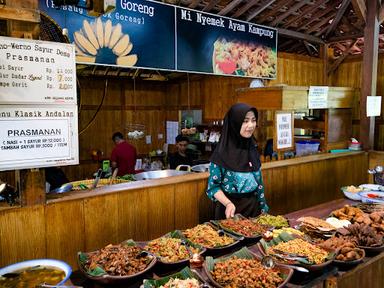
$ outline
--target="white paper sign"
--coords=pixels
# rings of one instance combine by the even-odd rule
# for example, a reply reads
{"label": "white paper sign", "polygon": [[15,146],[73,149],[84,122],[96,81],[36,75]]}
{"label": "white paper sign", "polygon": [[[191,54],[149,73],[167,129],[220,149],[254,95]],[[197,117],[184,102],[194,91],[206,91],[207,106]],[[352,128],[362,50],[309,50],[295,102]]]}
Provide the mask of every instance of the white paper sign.
{"label": "white paper sign", "polygon": [[179,123],[176,121],[166,121],[166,132],[167,139],[166,143],[169,144],[174,144],[176,143],[175,138],[177,137],[179,128]]}
{"label": "white paper sign", "polygon": [[277,113],[276,116],[276,133],[277,137],[276,142],[276,147],[279,151],[279,149],[284,149],[293,147],[292,134],[292,113],[288,112],[290,113]]}
{"label": "white paper sign", "polygon": [[311,109],[316,109],[327,108],[329,86],[310,86],[308,96],[308,108]]}
{"label": "white paper sign", "polygon": [[79,164],[78,141],[78,123],[77,107],[72,105],[59,106],[47,105],[40,107],[33,105],[18,106],[0,105],[0,171],[16,169],[24,169],[42,167]]}
{"label": "white paper sign", "polygon": [[76,77],[75,54],[74,45],[69,44],[5,37],[0,37],[0,104],[35,104],[39,103],[48,104],[76,104]]}
{"label": "white paper sign", "polygon": [[381,114],[381,96],[367,96],[367,100],[366,107],[367,117],[380,116]]}

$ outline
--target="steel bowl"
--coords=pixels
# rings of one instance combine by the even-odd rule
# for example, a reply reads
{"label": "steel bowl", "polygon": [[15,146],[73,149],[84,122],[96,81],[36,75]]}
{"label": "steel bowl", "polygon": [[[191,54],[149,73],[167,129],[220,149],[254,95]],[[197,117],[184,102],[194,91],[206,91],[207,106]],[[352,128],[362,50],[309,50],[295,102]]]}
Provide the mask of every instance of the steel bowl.
{"label": "steel bowl", "polygon": [[209,171],[210,163],[205,163],[207,164],[202,164],[196,165],[191,167],[192,172],[207,172]]}
{"label": "steel bowl", "polygon": [[142,172],[134,175],[135,180],[146,180],[163,178],[188,174],[191,172],[185,171],[180,171],[169,169],[165,169],[167,170],[159,170]]}

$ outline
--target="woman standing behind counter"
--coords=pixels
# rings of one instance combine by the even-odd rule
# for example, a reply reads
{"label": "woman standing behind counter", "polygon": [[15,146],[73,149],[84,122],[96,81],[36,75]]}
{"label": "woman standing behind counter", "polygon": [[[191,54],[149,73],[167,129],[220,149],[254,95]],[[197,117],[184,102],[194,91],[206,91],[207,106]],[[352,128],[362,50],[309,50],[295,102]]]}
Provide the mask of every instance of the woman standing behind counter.
{"label": "woman standing behind counter", "polygon": [[241,102],[232,106],[226,114],[224,119],[224,123],[219,143],[214,152],[211,158],[210,171],[208,182],[207,194],[210,199],[216,202],[215,213],[215,219],[221,219],[233,217],[235,213],[239,213],[247,217],[254,217],[269,210],[264,195],[264,187],[262,179],[260,158],[256,148],[256,143],[253,136],[257,123],[258,114],[257,109]]}

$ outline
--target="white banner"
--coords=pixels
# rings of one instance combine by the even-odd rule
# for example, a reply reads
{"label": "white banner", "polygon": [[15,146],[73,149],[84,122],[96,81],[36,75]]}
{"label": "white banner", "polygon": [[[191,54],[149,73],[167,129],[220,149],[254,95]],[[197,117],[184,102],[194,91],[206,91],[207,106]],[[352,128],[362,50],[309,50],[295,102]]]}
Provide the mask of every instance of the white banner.
{"label": "white banner", "polygon": [[278,112],[280,113],[276,113],[276,137],[277,135],[276,144],[277,144],[276,148],[277,150],[290,148],[293,147],[293,141],[292,132],[293,128],[292,123],[293,123],[292,112]]}
{"label": "white banner", "polygon": [[0,104],[76,104],[76,77],[75,54],[74,45],[60,43],[4,37],[0,37]]}
{"label": "white banner", "polygon": [[310,86],[308,94],[308,108],[311,109],[316,109],[327,108],[328,106],[328,95],[329,87],[327,86]]}
{"label": "white banner", "polygon": [[44,107],[39,107],[35,105],[21,106],[0,105],[0,171],[5,170],[20,169],[79,164],[78,141],[78,123],[77,107],[72,105],[61,106],[47,105]]}

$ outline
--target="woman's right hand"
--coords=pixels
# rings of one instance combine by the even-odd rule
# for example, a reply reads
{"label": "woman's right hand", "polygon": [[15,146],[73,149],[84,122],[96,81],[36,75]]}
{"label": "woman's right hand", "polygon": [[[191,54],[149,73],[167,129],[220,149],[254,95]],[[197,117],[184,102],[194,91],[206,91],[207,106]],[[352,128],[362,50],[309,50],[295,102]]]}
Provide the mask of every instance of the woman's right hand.
{"label": "woman's right hand", "polygon": [[225,214],[227,219],[233,217],[234,217],[236,208],[234,204],[231,202],[226,205]]}

